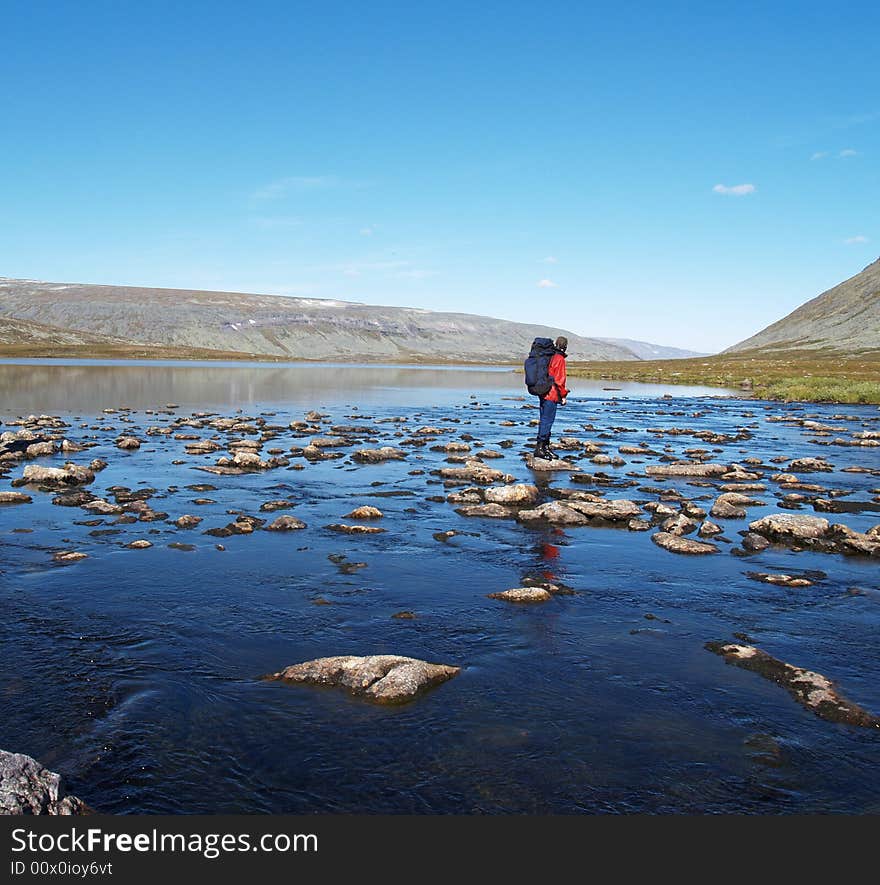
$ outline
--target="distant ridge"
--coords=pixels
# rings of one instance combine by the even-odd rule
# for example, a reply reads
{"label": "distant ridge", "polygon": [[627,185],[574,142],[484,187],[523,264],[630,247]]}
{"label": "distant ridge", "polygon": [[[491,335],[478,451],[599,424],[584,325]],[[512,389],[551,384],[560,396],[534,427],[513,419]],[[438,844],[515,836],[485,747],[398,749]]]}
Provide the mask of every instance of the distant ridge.
{"label": "distant ridge", "polygon": [[[115,355],[125,345],[219,352],[287,359],[366,361],[454,361],[496,363],[520,362],[535,336],[568,336],[570,356],[578,360],[638,360],[639,356],[626,346],[605,340],[580,336],[560,328],[520,323],[467,314],[369,305],[345,301],[236,293],[62,283],[0,278],[0,321],[19,324],[10,333],[45,345],[71,343],[102,345],[112,343]],[[10,343],[0,326],[0,346]]]}
{"label": "distant ridge", "polygon": [[789,314],[751,337],[729,348],[725,353],[759,349],[786,350],[828,350],[849,354],[880,350],[880,258],[856,275],[805,303]]}
{"label": "distant ridge", "polygon": [[609,338],[604,337],[597,339],[627,349],[632,352],[641,360],[678,359],[707,356],[707,353],[672,347],[663,346],[641,341],[621,338]]}

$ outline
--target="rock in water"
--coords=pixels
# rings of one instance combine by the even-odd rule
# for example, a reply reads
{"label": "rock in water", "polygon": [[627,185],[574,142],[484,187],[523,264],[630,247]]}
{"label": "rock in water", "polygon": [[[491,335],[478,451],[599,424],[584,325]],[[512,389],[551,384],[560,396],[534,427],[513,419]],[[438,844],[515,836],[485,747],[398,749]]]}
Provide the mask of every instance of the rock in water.
{"label": "rock in water", "polygon": [[61,776],[48,770],[30,756],[0,750],[0,815],[76,815],[89,813],[90,809],[77,797],[67,795]]}
{"label": "rock in water", "polygon": [[537,472],[548,471],[565,470],[573,472],[580,472],[581,468],[577,465],[563,459],[546,459],[538,458],[531,454],[527,454],[525,458],[526,466],[530,469]]}
{"label": "rock in water", "polygon": [[407,657],[392,655],[372,655],[363,657],[351,656],[341,656],[322,658],[294,665],[264,678],[286,682],[333,686],[344,688],[354,694],[382,704],[397,704],[409,701],[428,689],[452,678],[460,672],[460,667],[431,663]]}
{"label": "rock in water", "polygon": [[271,523],[265,527],[265,530],[270,531],[282,532],[300,530],[307,527],[304,522],[290,515],[283,515],[278,517]]}
{"label": "rock in water", "polygon": [[755,533],[749,532],[744,537],[742,543],[743,548],[750,552],[761,552],[770,546],[770,542],[763,536]]}
{"label": "rock in water", "polygon": [[553,597],[550,591],[543,587],[522,587],[510,589],[505,591],[488,594],[488,598],[517,603],[534,603],[548,601]]}
{"label": "rock in water", "polygon": [[485,500],[489,503],[505,505],[523,505],[536,503],[538,496],[538,489],[535,485],[519,483],[507,486],[489,488],[485,490]]}
{"label": "rock in water", "polygon": [[651,465],[645,468],[646,475],[672,477],[681,476],[710,477],[721,476],[729,471],[729,466],[712,463],[677,462],[663,465]]}
{"label": "rock in water", "polygon": [[704,647],[724,658],[727,663],[755,672],[785,688],[796,701],[819,717],[829,721],[865,727],[880,728],[880,719],[840,695],[832,682],[823,675],[788,664],[753,646],[710,642]]}
{"label": "rock in water", "polygon": [[385,529],[377,526],[373,526],[341,524],[328,524],[325,528],[339,533],[348,534],[373,534],[384,533]]}
{"label": "rock in water", "polygon": [[94,473],[91,469],[68,462],[62,468],[46,467],[35,465],[27,465],[24,469],[22,477],[12,482],[14,486],[29,484],[37,484],[49,486],[82,485],[93,482],[95,478]]}
{"label": "rock in water", "polygon": [[557,525],[585,525],[589,523],[589,518],[583,514],[557,501],[551,501],[533,509],[520,511],[516,518],[522,522],[540,522],[544,521]]}
{"label": "rock in water", "polygon": [[709,554],[718,552],[719,548],[713,544],[697,541],[666,532],[658,532],[651,536],[654,543],[671,552],[694,555]]}
{"label": "rock in water", "polygon": [[383,446],[377,449],[364,449],[356,451],[352,456],[353,460],[360,463],[378,463],[389,460],[404,460],[406,456],[406,452],[398,448],[387,446]]}
{"label": "rock in water", "polygon": [[32,499],[31,496],[18,492],[5,491],[0,493],[0,504],[18,504],[31,503]]}
{"label": "rock in water", "polygon": [[476,504],[466,505],[460,508],[456,508],[456,512],[463,516],[470,517],[505,518],[513,518],[515,511],[511,508],[500,504],[492,503]]}
{"label": "rock in water", "polygon": [[350,512],[343,517],[357,520],[382,518],[384,514],[376,507],[368,505],[361,505]]}
{"label": "rock in water", "polygon": [[823,518],[790,514],[771,514],[749,524],[749,531],[778,541],[795,541],[816,540],[824,537],[829,528],[829,521]]}

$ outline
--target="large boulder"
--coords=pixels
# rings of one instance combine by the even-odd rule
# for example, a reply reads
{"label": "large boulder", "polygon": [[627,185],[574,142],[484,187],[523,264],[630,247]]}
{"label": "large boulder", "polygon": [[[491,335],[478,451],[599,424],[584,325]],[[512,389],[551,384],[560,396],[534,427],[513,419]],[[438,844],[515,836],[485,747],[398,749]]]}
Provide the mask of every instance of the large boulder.
{"label": "large boulder", "polygon": [[89,813],[90,809],[77,797],[67,795],[62,778],[59,774],[50,771],[30,756],[0,750],[0,815],[76,815]]}
{"label": "large boulder", "polygon": [[13,485],[17,486],[31,484],[49,486],[84,485],[93,482],[95,478],[95,474],[90,468],[68,462],[61,468],[36,465],[28,465],[24,467],[22,478],[13,481]]}
{"label": "large boulder", "polygon": [[392,655],[372,655],[363,657],[351,656],[339,656],[322,658],[290,666],[264,678],[291,683],[322,685],[340,687],[374,702],[384,704],[397,704],[409,701],[430,688],[452,678],[460,672],[460,667],[425,662],[414,658]]}
{"label": "large boulder", "polygon": [[782,514],[778,513],[766,516],[750,523],[749,528],[750,532],[758,534],[773,540],[784,542],[794,542],[816,540],[824,538],[830,526],[828,520],[823,518],[796,514]]}

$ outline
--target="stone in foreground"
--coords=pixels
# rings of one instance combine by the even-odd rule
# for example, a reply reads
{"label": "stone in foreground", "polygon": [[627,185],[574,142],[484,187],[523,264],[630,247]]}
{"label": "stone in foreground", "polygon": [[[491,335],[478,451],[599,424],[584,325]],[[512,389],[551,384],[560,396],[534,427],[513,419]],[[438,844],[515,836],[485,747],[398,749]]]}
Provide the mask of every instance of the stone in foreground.
{"label": "stone in foreground", "polygon": [[0,815],[77,815],[89,813],[90,809],[77,797],[67,795],[61,776],[48,770],[30,756],[0,750]]}
{"label": "stone in foreground", "polygon": [[294,665],[264,678],[291,683],[325,685],[343,688],[356,695],[381,704],[398,704],[410,701],[428,689],[452,678],[460,672],[460,667],[425,662],[414,658],[392,655],[372,655],[363,657],[351,656],[337,656],[318,659]]}
{"label": "stone in foreground", "polygon": [[865,727],[880,728],[880,719],[840,695],[831,681],[821,674],[791,665],[773,657],[757,647],[719,642],[708,642],[705,648],[724,658],[727,663],[755,672],[785,688],[796,701],[819,717],[828,721]]}

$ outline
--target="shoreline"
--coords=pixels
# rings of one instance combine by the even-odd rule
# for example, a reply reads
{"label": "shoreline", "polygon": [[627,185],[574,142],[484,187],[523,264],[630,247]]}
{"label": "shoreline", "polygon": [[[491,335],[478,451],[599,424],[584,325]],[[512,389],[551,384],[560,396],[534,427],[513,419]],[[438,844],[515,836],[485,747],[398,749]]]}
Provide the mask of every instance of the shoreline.
{"label": "shoreline", "polygon": [[633,363],[593,361],[568,361],[569,378],[586,378],[599,380],[725,387],[740,390],[744,399],[762,399],[784,402],[804,402],[849,405],[880,405],[880,351],[854,355],[838,354],[827,351],[790,351],[775,353],[753,351],[675,360],[649,360]]}
{"label": "shoreline", "polygon": [[[785,402],[880,405],[880,351],[856,355],[841,355],[826,351],[795,351],[772,354],[756,351],[672,360],[590,361],[568,360],[568,376],[572,378],[684,386],[702,386],[737,390],[743,399],[762,399]],[[522,373],[518,360],[503,363],[413,356],[375,359],[341,355],[332,360],[299,358],[278,355],[158,346],[114,347],[96,347],[86,345],[0,347],[0,361],[64,360],[117,361],[134,365],[145,362],[222,363],[306,366],[328,364],[386,367],[436,368],[468,367]]]}

